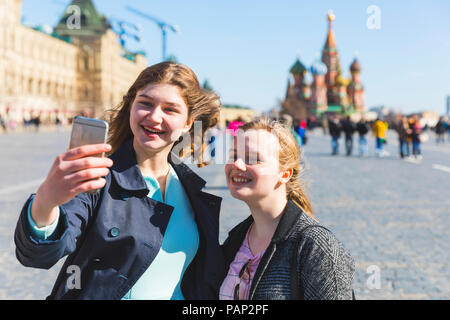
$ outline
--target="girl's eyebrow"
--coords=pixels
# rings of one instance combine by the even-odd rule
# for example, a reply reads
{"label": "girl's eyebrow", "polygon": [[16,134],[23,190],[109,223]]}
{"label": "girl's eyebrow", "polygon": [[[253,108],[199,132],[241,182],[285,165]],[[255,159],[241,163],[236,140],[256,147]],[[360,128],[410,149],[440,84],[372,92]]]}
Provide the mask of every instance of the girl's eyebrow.
{"label": "girl's eyebrow", "polygon": [[[138,96],[139,98],[143,97],[141,98],[146,98],[153,101],[155,100],[155,98],[144,93],[143,93]],[[177,107],[181,107],[180,106],[178,103],[170,102],[164,102],[163,104],[169,105]]]}

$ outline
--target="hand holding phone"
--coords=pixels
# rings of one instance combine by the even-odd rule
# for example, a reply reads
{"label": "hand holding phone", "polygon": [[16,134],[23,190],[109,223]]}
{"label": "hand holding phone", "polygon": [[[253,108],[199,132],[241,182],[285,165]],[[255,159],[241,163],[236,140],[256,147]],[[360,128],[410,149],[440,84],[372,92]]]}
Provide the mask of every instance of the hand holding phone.
{"label": "hand holding phone", "polygon": [[[71,200],[80,193],[87,192],[93,192],[104,187],[106,181],[103,177],[109,174],[109,169],[113,164],[112,160],[103,156],[107,152],[111,150],[111,146],[104,143],[106,139],[107,129],[107,125],[93,126],[94,128],[87,123],[98,124],[99,120],[83,118],[75,119],[68,151],[65,152],[58,156],[54,162],[46,179],[37,191],[32,207],[32,215],[33,219],[39,227],[50,225],[56,219],[55,212],[55,208]],[[77,127],[81,127],[80,131]]]}
{"label": "hand holding phone", "polygon": [[[69,150],[82,146],[87,145],[103,144],[106,143],[108,130],[109,127],[107,122],[100,120],[78,116],[74,119],[69,145]],[[97,155],[103,157],[105,153]]]}

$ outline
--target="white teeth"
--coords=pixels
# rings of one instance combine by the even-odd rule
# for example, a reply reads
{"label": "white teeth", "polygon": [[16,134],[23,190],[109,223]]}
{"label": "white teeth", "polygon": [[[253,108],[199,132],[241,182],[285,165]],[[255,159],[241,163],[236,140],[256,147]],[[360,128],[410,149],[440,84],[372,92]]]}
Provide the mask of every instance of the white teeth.
{"label": "white teeth", "polygon": [[147,128],[143,127],[145,131],[149,132],[150,133],[160,134],[164,132],[162,131],[157,131],[151,130]]}
{"label": "white teeth", "polygon": [[252,180],[242,178],[238,178],[234,177],[232,178],[233,182],[242,183],[246,183]]}

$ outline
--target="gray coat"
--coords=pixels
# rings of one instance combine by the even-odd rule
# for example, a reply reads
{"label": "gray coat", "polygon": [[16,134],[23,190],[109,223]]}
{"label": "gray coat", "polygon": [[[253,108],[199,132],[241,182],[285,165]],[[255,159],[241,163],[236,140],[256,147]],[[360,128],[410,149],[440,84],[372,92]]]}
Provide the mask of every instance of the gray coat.
{"label": "gray coat", "polygon": [[[300,232],[306,227],[312,225],[318,225],[316,221],[307,215],[292,201],[288,201],[272,240],[262,258],[252,280],[249,297],[250,300],[281,300],[292,299],[291,278],[291,271],[293,264],[293,256],[297,259],[299,286],[305,300],[339,300],[352,299],[352,283],[355,269],[354,261],[348,252],[332,233],[326,229],[318,227],[308,227],[300,237]],[[230,231],[229,236],[222,246],[225,253],[226,271],[233,260],[242,243],[249,228],[253,221],[252,215]],[[298,252],[294,255],[294,248],[298,247]]]}

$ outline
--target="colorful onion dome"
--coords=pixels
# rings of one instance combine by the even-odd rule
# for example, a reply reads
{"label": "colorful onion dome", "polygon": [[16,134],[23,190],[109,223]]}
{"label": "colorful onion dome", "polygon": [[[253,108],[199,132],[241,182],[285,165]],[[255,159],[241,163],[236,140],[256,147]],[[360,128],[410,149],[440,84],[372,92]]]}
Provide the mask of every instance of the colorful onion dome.
{"label": "colorful onion dome", "polygon": [[349,84],[349,80],[347,79],[346,79],[339,74],[336,78],[335,83],[338,86],[347,86]]}
{"label": "colorful onion dome", "polygon": [[310,70],[313,75],[325,75],[327,72],[327,66],[320,60],[316,60],[312,65],[310,69]]}
{"label": "colorful onion dome", "polygon": [[307,71],[305,67],[300,61],[298,58],[297,59],[293,66],[291,67],[290,72],[291,74],[296,75],[304,75],[306,72]]}
{"label": "colorful onion dome", "polygon": [[355,58],[353,62],[350,67],[350,71],[353,73],[354,72],[360,72],[362,68],[358,60]]}

